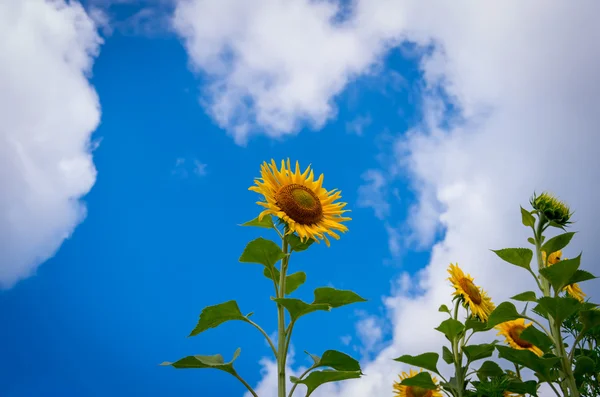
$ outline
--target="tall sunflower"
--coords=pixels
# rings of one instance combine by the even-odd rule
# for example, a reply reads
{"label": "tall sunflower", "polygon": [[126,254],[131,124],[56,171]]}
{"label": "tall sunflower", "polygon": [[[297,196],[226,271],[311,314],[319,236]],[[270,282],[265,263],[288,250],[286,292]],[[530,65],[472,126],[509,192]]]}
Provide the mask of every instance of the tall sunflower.
{"label": "tall sunflower", "polygon": [[[584,302],[586,294],[585,294],[577,283],[573,283],[573,284],[565,286],[563,289],[568,295],[580,301],[580,302]],[[555,264],[561,261],[562,253],[562,251],[560,250],[554,252],[549,255],[548,260],[546,265],[546,252],[542,250],[542,260],[546,266],[550,266]],[[566,260],[567,258],[562,259],[562,260]]]}
{"label": "tall sunflower", "polygon": [[334,231],[345,232],[349,229],[341,223],[352,219],[341,215],[349,210],[343,210],[347,203],[336,202],[341,196],[341,192],[335,189],[328,191],[322,187],[323,179],[323,173],[315,182],[313,171],[309,165],[301,174],[299,163],[296,162],[295,172],[293,171],[288,158],[287,163],[282,160],[280,170],[273,159],[269,165],[266,161],[261,166],[261,178],[255,180],[255,185],[248,189],[263,195],[266,201],[256,202],[266,209],[259,214],[259,220],[268,215],[273,215],[285,222],[288,226],[288,234],[296,232],[302,240],[313,239],[318,242],[320,238],[329,246],[327,235],[339,240],[339,235]]}
{"label": "tall sunflower", "polygon": [[507,342],[512,348],[520,350],[528,350],[540,356],[544,353],[536,346],[531,343],[520,338],[521,333],[533,324],[531,323],[525,324],[525,320],[522,318],[518,318],[520,319],[505,322],[500,324],[495,327],[500,332],[496,335],[501,335],[505,336]]}
{"label": "tall sunflower", "polygon": [[452,276],[448,279],[452,284],[455,289],[453,295],[462,297],[470,309],[473,315],[477,316],[483,321],[487,321],[490,314],[495,308],[495,307],[490,298],[482,288],[475,285],[474,280],[469,274],[465,275],[463,271],[458,266],[451,263],[448,269],[448,273]]}
{"label": "tall sunflower", "polygon": [[[417,372],[411,369],[408,374],[404,372],[399,376],[400,380],[399,382],[394,382],[393,388],[394,392],[394,397],[442,397],[442,394],[439,390],[439,386],[437,390],[430,390],[426,389],[416,386],[407,386],[399,384],[405,379],[410,378],[422,372],[422,368],[419,372]],[[433,382],[437,385],[438,381],[435,377],[432,377]]]}

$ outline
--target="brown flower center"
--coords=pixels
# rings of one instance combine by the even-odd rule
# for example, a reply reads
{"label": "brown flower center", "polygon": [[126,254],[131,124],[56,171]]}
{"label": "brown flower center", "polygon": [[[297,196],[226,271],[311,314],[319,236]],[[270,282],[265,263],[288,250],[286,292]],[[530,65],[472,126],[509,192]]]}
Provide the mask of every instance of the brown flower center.
{"label": "brown flower center", "polygon": [[525,327],[521,325],[515,325],[510,328],[509,333],[509,334],[511,338],[516,344],[522,348],[527,349],[533,347],[533,344],[520,338],[521,333],[524,331]]}
{"label": "brown flower center", "polygon": [[291,184],[281,187],[275,195],[276,203],[291,219],[300,224],[305,225],[315,224],[323,218],[323,213],[322,206],[319,199],[313,191],[305,186],[297,184]]}
{"label": "brown flower center", "polygon": [[474,304],[478,305],[482,303],[482,297],[477,286],[475,286],[473,282],[466,278],[462,278],[459,283],[462,288],[469,297]]}
{"label": "brown flower center", "polygon": [[409,397],[431,397],[433,394],[432,390],[425,389],[417,386],[408,386],[406,389],[406,396]]}

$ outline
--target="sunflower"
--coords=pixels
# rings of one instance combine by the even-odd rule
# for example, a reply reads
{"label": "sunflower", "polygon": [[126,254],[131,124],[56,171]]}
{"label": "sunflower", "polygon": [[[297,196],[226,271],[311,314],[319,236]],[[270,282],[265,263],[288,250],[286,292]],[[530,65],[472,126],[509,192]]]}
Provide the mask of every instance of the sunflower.
{"label": "sunflower", "polygon": [[505,322],[498,325],[495,328],[500,331],[497,335],[501,335],[505,336],[507,342],[512,348],[520,350],[528,350],[540,356],[544,353],[537,347],[531,343],[520,338],[521,333],[533,324],[531,323],[525,324],[525,320],[522,318],[518,318],[520,319]]}
{"label": "sunflower", "polygon": [[[422,372],[422,368],[419,372],[414,371],[410,368],[410,373],[408,374],[404,372],[399,376],[400,380],[399,382],[394,382],[393,389],[395,393],[394,397],[442,397],[442,393],[439,391],[439,387],[435,390],[430,390],[426,389],[416,386],[407,386],[399,384],[405,379],[410,378]],[[437,379],[434,377],[432,377],[433,382],[437,385]]]}
{"label": "sunflower", "polygon": [[[577,283],[573,283],[573,284],[565,286],[563,289],[568,295],[576,299],[581,302],[584,302],[586,294],[582,290]],[[547,266],[551,266],[561,261],[562,251],[559,250],[554,252],[549,255],[546,267]],[[546,252],[542,250],[542,260],[545,265],[546,263]],[[567,258],[562,259],[566,260]]]}
{"label": "sunflower", "polygon": [[495,308],[495,307],[488,295],[482,288],[477,286],[473,283],[473,279],[469,274],[465,275],[463,271],[458,266],[451,263],[449,267],[448,272],[451,276],[448,280],[452,283],[455,289],[453,295],[462,297],[474,315],[478,317],[483,321],[487,321],[490,314]]}
{"label": "sunflower", "polygon": [[326,234],[338,240],[340,236],[334,231],[345,232],[349,229],[340,222],[352,220],[341,215],[349,210],[343,210],[347,203],[336,202],[341,196],[341,192],[336,189],[328,191],[322,187],[323,179],[323,173],[315,182],[313,172],[310,166],[301,174],[298,162],[296,162],[295,172],[293,172],[288,158],[287,163],[282,160],[279,171],[273,159],[270,164],[264,162],[261,166],[261,178],[255,180],[255,185],[248,189],[263,195],[266,201],[256,202],[266,209],[259,214],[259,220],[268,215],[274,215],[287,224],[287,235],[296,232],[303,242],[309,239],[317,240],[322,238],[328,247],[330,244]]}

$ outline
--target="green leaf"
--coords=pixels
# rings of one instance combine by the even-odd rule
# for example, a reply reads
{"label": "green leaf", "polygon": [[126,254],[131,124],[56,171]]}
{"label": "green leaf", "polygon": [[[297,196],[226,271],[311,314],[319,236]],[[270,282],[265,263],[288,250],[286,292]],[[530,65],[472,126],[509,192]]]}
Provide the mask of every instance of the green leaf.
{"label": "green leaf", "polygon": [[306,354],[310,356],[313,361],[315,365],[320,361],[320,357],[316,355],[314,355],[306,351],[304,351]]}
{"label": "green leaf", "polygon": [[299,299],[291,298],[271,298],[276,302],[286,308],[290,315],[292,321],[296,321],[300,317],[315,311],[331,311],[331,306],[327,304],[314,304],[316,303],[309,304]]}
{"label": "green leaf", "polygon": [[528,291],[521,293],[514,296],[509,299],[526,302],[528,301],[533,302],[537,302],[537,298],[535,292],[531,291]]}
{"label": "green leaf", "polygon": [[541,248],[541,250],[546,252],[548,256],[553,253],[557,251],[561,250],[568,245],[575,233],[576,232],[568,232],[556,236],[548,240]]}
{"label": "green leaf", "polygon": [[239,259],[240,262],[247,263],[258,263],[270,268],[274,267],[277,262],[285,257],[285,255],[279,246],[274,242],[260,237],[248,243]]}
{"label": "green leaf", "polygon": [[328,350],[323,353],[321,358],[315,363],[315,367],[330,367],[336,370],[341,371],[356,371],[360,372],[361,370],[359,362],[350,356],[344,353],[334,350]]}
{"label": "green leaf", "polygon": [[304,379],[299,379],[295,377],[289,377],[293,383],[299,383],[307,386],[307,392],[306,397],[308,397],[314,392],[316,388],[325,383],[339,381],[343,380],[360,378],[361,374],[359,371],[346,371],[325,370],[321,371],[316,371],[312,372]]}
{"label": "green leaf", "polygon": [[580,302],[576,299],[569,297],[543,297],[539,299],[536,308],[537,311],[550,315],[556,322],[561,323],[568,317],[575,313],[581,306]]}
{"label": "green leaf", "polygon": [[540,358],[534,353],[528,350],[519,350],[504,346],[496,345],[496,348],[499,353],[499,357],[531,369],[543,379],[547,381],[551,380],[551,369],[559,362],[560,358],[556,357],[548,358]]}
{"label": "green leaf", "polygon": [[535,346],[539,348],[545,353],[547,353],[553,345],[552,339],[545,333],[539,330],[533,325],[524,329],[519,337],[524,340],[531,343]]}
{"label": "green leaf", "polygon": [[524,226],[533,227],[535,226],[535,217],[528,211],[521,207],[522,222]]}
{"label": "green leaf", "polygon": [[488,319],[487,325],[488,329],[490,329],[501,323],[518,319],[524,317],[518,313],[515,306],[510,302],[504,302],[494,309],[490,315]]}
{"label": "green leaf", "polygon": [[229,362],[225,363],[223,358],[220,354],[209,356],[196,355],[194,356],[188,356],[175,362],[164,362],[160,365],[167,366],[171,366],[178,369],[201,368],[209,368],[221,370],[233,374],[237,374],[233,367],[233,363],[237,358],[242,350],[239,347],[234,353],[232,360]]}
{"label": "green leaf", "polygon": [[258,217],[250,221],[244,223],[239,226],[249,226],[266,228],[270,229],[275,227],[271,216],[264,216],[260,221]]}
{"label": "green leaf", "polygon": [[540,269],[540,274],[548,280],[556,292],[557,291],[561,291],[569,282],[569,281],[578,269],[580,265],[581,254],[575,258],[571,259],[562,260],[555,264]]}
{"label": "green leaf", "polygon": [[[303,284],[305,283],[306,279],[306,274],[303,272],[297,272],[286,276],[285,294],[288,295],[293,292]],[[265,267],[263,273],[263,275],[269,279],[274,280],[277,285],[279,285],[280,271],[274,267],[270,269]],[[274,277],[270,276],[273,272]]]}
{"label": "green leaf", "polygon": [[463,346],[463,350],[469,362],[473,362],[477,360],[490,357],[493,353],[495,348],[495,344],[481,344],[477,345]]}
{"label": "green leaf", "polygon": [[404,355],[394,359],[396,361],[411,365],[422,368],[439,374],[437,367],[437,363],[439,359],[439,354],[431,352],[427,353],[424,353],[418,356]]}
{"label": "green leaf", "polygon": [[310,239],[305,240],[307,241],[302,242],[301,238],[299,237],[295,234],[290,234],[285,237],[292,250],[298,252],[303,251],[309,248],[315,241],[316,240]]}
{"label": "green leaf", "polygon": [[366,302],[367,300],[361,297],[357,294],[352,291],[348,290],[339,290],[334,288],[328,287],[321,287],[314,290],[314,299],[313,304],[326,304],[334,308],[354,303],[361,302]]}
{"label": "green leaf", "polygon": [[249,313],[247,316],[242,315],[236,301],[232,300],[217,305],[209,306],[203,309],[199,317],[199,320],[196,326],[192,331],[188,337],[195,336],[211,328],[214,328],[225,322],[229,321],[238,320],[248,322]]}
{"label": "green leaf", "polygon": [[475,332],[479,332],[486,331],[490,328],[488,328],[488,324],[477,319],[473,317],[469,317],[465,322],[465,331],[468,330],[472,329],[474,333]]}
{"label": "green leaf", "polygon": [[591,310],[584,310],[579,313],[580,320],[583,325],[583,329],[586,330],[599,326],[600,326],[600,310],[593,309]]}
{"label": "green leaf", "polygon": [[442,357],[444,361],[448,364],[453,364],[454,362],[454,357],[451,351],[445,346],[443,346],[442,353]]}
{"label": "green leaf", "polygon": [[435,329],[444,334],[448,340],[452,342],[460,333],[464,331],[465,327],[460,321],[459,321],[452,318],[445,320]]}
{"label": "green leaf", "polygon": [[438,311],[440,312],[444,312],[447,313],[451,315],[451,313],[448,307],[444,304],[443,304],[439,307]]}
{"label": "green leaf", "polygon": [[433,390],[437,389],[437,385],[433,381],[430,374],[427,372],[420,372],[412,377],[406,378],[401,381],[400,384],[405,386],[409,386],[416,387],[428,390]]}
{"label": "green leaf", "polygon": [[523,394],[528,394],[533,396],[537,396],[537,387],[538,383],[533,380],[526,381],[524,382],[520,380],[516,379],[511,379],[506,387],[506,390],[514,393]]}
{"label": "green leaf", "polygon": [[501,376],[504,373],[500,366],[496,363],[492,361],[485,361],[477,371],[478,377],[482,382],[485,378]]}
{"label": "green leaf", "polygon": [[533,238],[529,237],[528,239],[527,237],[527,241],[533,245],[535,245],[535,240]]}
{"label": "green leaf", "polygon": [[533,251],[529,249],[525,248],[506,248],[508,249],[491,250],[498,255],[502,259],[507,262],[525,269],[530,270],[530,263],[533,257]]}
{"label": "green leaf", "polygon": [[594,360],[589,357],[585,356],[578,356],[576,359],[574,374],[575,375],[591,374],[595,373],[595,364]]}
{"label": "green leaf", "polygon": [[568,282],[567,285],[572,285],[570,284],[578,283],[598,278],[589,272],[582,270],[577,270]]}

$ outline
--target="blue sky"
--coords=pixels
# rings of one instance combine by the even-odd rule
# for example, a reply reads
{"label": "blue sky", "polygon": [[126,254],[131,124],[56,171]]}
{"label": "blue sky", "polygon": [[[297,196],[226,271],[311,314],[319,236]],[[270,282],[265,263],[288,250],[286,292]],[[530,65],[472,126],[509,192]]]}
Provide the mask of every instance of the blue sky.
{"label": "blue sky", "polygon": [[[232,322],[188,339],[203,307],[233,299],[271,334],[276,330],[275,306],[261,267],[237,262],[246,243],[259,236],[276,239],[264,230],[237,226],[260,213],[257,194],[247,191],[264,160],[288,158],[325,175],[325,188],[339,188],[351,211],[350,230],[328,248],[322,243],[292,258],[291,271],[306,271],[308,280],[295,296],[310,301],[314,287],[329,286],[356,291],[369,302],[305,317],[294,331],[292,371],[307,363],[302,350],[317,354],[331,348],[359,357],[368,376],[344,388],[327,389],[323,395],[352,397],[389,394],[392,379],[405,368],[389,359],[395,355],[421,353],[440,340],[431,329],[439,323],[437,308],[448,294],[444,271],[450,261],[459,261],[499,302],[528,285],[508,277],[487,249],[522,244],[517,205],[525,205],[533,190],[552,189],[589,217],[580,219],[581,249],[591,248],[599,214],[594,203],[597,136],[600,79],[584,65],[600,65],[600,54],[565,43],[600,34],[583,8],[563,20],[565,26],[579,26],[581,30],[552,31],[565,10],[553,5],[531,28],[531,10],[512,3],[506,10],[478,8],[483,24],[469,18],[469,4],[423,10],[417,3],[357,2],[347,26],[329,21],[316,3],[306,2],[293,11],[289,2],[260,2],[250,11],[238,0],[209,3],[200,0],[141,2],[95,0],[61,10],[37,0],[30,7],[0,5],[0,24],[12,33],[1,40],[0,84],[9,88],[0,95],[0,166],[9,171],[0,174],[0,281],[0,358],[0,391],[7,397],[170,396],[190,393],[204,397],[242,396],[245,389],[227,374],[208,370],[178,370],[158,365],[192,354],[222,354],[227,361],[237,347],[243,348],[235,368],[264,397],[270,397],[268,348],[255,328]],[[555,45],[566,54],[551,70],[544,69]],[[561,142],[562,163],[549,163],[545,153],[556,152],[552,142]],[[214,48],[238,49],[226,56],[204,52]],[[76,25],[74,15],[85,15],[90,25]],[[512,33],[521,38],[509,45],[501,38]],[[247,136],[235,129],[241,122],[252,130]],[[512,15],[520,15],[514,27],[502,22]],[[299,19],[314,30],[294,30]],[[230,104],[251,103],[226,114]],[[533,154],[526,145],[536,143],[541,149]],[[100,30],[104,43],[97,43],[95,31]],[[20,35],[20,28],[29,27],[30,35]],[[514,67],[498,61],[512,58]]]}

